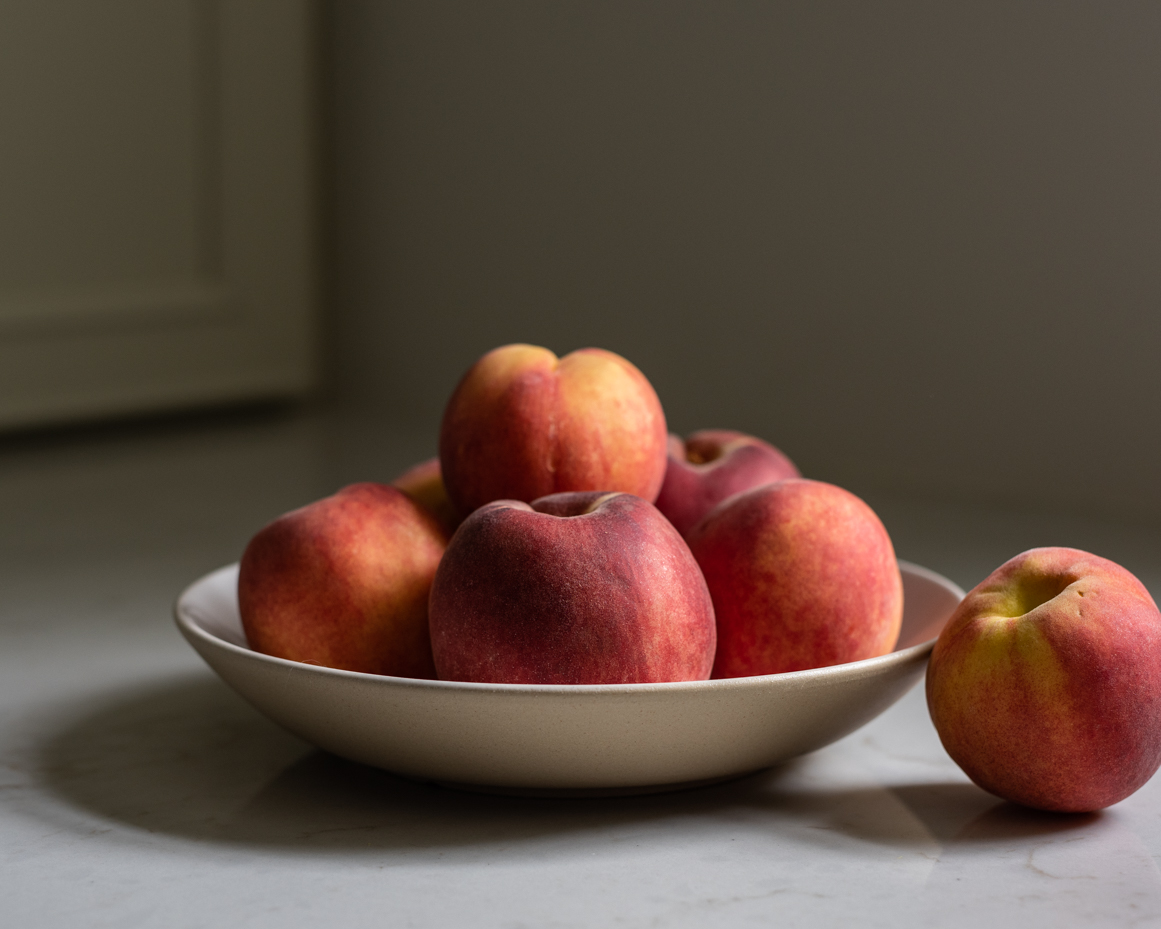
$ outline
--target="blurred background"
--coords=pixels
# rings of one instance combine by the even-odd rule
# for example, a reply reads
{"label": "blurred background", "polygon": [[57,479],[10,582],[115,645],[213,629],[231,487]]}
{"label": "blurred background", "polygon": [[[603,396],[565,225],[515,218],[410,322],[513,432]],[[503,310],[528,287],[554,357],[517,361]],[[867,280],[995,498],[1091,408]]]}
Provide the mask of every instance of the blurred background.
{"label": "blurred background", "polygon": [[1161,514],[1161,371],[1161,134],[1157,88],[1161,87],[1161,7],[1148,3],[766,2],[690,3],[592,0],[581,4],[338,2],[329,9],[332,112],[335,382],[344,397],[372,400],[419,426],[434,421],[460,372],[485,349],[508,341],[533,341],[561,352],[592,343],[625,354],[650,376],[677,432],[718,425],[757,433],[785,449],[806,473],[850,486],[1157,519]]}
{"label": "blurred background", "polygon": [[806,473],[866,495],[1066,514],[1152,526],[1161,518],[1161,375],[1161,119],[1161,7],[1154,3],[732,2],[331,0],[278,2],[12,0],[0,14],[0,345],[0,451],[27,458],[72,441],[84,450],[165,435],[195,447],[213,437],[298,429],[320,462],[322,476],[276,505],[361,477],[388,480],[412,459],[433,453],[441,409],[461,373],[485,350],[513,340],[544,344],[560,354],[592,344],[626,355],[653,381],[675,432],[718,426],[756,433],[784,449]]}

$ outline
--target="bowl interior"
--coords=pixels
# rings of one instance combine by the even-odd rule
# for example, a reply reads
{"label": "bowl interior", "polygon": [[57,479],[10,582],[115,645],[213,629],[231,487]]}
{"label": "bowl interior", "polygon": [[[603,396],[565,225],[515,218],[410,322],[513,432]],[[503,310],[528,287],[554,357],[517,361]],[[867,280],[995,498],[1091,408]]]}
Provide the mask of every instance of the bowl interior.
{"label": "bowl interior", "polygon": [[[194,632],[231,648],[244,650],[256,659],[284,664],[310,671],[374,678],[379,677],[288,661],[252,651],[249,647],[241,622],[236,594],[238,565],[234,564],[215,571],[196,582],[181,595],[175,608],[176,618],[184,633]],[[963,590],[942,575],[914,563],[899,561],[904,590],[904,611],[900,635],[892,654],[931,645],[964,595]],[[880,658],[825,668],[790,673],[794,675],[813,675],[883,661],[888,655]],[[422,681],[446,687],[469,686],[539,688],[557,689],[559,685],[465,685],[458,682]],[[633,687],[655,687],[660,685],[561,685],[567,690]],[[765,675],[766,679],[787,677],[789,675]],[[712,682],[723,685],[727,681]]]}

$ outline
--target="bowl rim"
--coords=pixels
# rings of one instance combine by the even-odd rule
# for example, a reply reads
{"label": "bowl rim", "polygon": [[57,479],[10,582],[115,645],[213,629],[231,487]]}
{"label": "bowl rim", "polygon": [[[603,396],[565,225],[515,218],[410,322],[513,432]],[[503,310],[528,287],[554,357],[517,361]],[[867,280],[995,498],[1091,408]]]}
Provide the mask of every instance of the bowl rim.
{"label": "bowl rim", "polygon": [[[658,693],[709,692],[717,693],[735,690],[768,687],[778,684],[808,686],[838,679],[853,680],[876,675],[895,665],[904,665],[931,652],[937,637],[881,656],[825,667],[764,675],[692,681],[606,684],[518,684],[445,681],[383,675],[339,669],[271,656],[225,640],[202,627],[189,605],[201,590],[225,574],[238,571],[236,562],[205,574],[186,587],[174,603],[173,614],[178,628],[187,639],[196,638],[208,646],[242,658],[295,673],[350,680],[364,684],[448,692],[566,696]],[[932,582],[963,600],[966,594],[957,584],[935,571],[906,560],[898,560],[900,571]]]}

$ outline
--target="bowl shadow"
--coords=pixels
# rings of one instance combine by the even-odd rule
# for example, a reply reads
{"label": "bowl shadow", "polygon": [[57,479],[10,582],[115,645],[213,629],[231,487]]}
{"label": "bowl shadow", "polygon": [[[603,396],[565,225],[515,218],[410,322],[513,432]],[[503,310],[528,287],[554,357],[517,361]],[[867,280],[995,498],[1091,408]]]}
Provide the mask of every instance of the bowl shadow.
{"label": "bowl shadow", "polygon": [[[134,829],[220,844],[298,849],[449,850],[504,844],[507,854],[535,854],[536,841],[564,836],[600,838],[609,828],[696,817],[735,823],[741,828],[775,831],[793,841],[833,846],[833,835],[894,847],[929,847],[931,840],[983,842],[1075,828],[1083,821],[1037,813],[1000,802],[972,785],[939,783],[890,787],[831,788],[810,783],[811,757],[716,785],[650,795],[586,798],[526,797],[463,791],[400,777],[320,752],[274,725],[214,677],[201,673],[107,692],[94,698],[83,712],[67,720],[39,744],[33,775],[40,788],[73,808]],[[986,815],[988,819],[964,838],[965,827]]]}

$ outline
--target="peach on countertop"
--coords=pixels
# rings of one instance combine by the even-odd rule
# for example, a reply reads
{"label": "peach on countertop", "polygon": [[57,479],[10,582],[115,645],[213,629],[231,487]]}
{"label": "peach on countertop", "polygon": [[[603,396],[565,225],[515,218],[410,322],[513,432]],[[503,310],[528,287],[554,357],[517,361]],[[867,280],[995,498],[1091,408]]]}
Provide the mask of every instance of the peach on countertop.
{"label": "peach on countertop", "polygon": [[1147,590],[1133,574],[1112,561],[1071,548],[1038,548],[1023,553],[1003,564],[965,597],[936,642],[927,673],[927,697],[933,723],[948,754],[978,786],[998,796],[1038,809],[1072,812],[1095,811],[1122,800],[1142,786],[1161,765],[1161,614]]}

